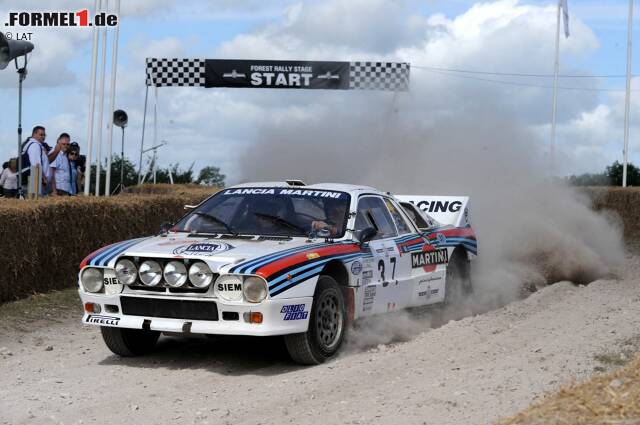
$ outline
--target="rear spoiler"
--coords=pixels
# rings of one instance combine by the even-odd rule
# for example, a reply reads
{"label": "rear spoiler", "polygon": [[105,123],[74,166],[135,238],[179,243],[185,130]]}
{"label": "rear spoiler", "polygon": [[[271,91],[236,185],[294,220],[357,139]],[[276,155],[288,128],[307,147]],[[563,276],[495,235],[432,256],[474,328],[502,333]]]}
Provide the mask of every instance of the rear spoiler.
{"label": "rear spoiler", "polygon": [[459,227],[465,227],[471,224],[469,203],[470,199],[468,196],[437,196],[415,195],[396,195],[395,197],[402,202],[409,202],[415,205],[422,211],[443,225],[451,225]]}

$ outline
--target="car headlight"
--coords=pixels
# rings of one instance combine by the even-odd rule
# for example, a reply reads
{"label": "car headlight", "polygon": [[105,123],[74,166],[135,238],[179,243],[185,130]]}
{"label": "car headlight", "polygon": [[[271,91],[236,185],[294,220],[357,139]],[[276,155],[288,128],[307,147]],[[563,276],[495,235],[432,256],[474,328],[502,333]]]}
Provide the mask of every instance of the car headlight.
{"label": "car headlight", "polygon": [[125,259],[121,259],[116,263],[115,268],[116,277],[120,283],[128,285],[135,283],[137,276],[137,269],[135,265],[131,260]]}
{"label": "car headlight", "polygon": [[84,288],[87,292],[96,293],[101,291],[103,287],[103,270],[96,268],[85,268],[81,275],[81,282]]}
{"label": "car headlight", "polygon": [[139,276],[144,285],[151,286],[155,286],[159,284],[162,279],[162,269],[159,263],[152,260],[148,260],[143,262],[140,266],[139,271]]}
{"label": "car headlight", "polygon": [[183,262],[177,261],[170,261],[165,265],[164,270],[164,277],[167,284],[172,287],[180,287],[184,285],[187,281],[187,271],[186,267]]}
{"label": "car headlight", "polygon": [[237,275],[228,274],[219,276],[215,283],[215,292],[218,297],[228,301],[242,301],[242,281],[243,283],[242,277]]}
{"label": "car headlight", "polygon": [[192,285],[198,288],[205,288],[210,285],[213,279],[213,274],[207,264],[199,261],[192,264],[189,270],[189,280]]}
{"label": "car headlight", "polygon": [[254,276],[250,276],[244,280],[243,289],[243,293],[245,300],[254,303],[258,303],[262,301],[266,298],[268,293],[268,289],[267,284],[265,280],[259,277]]}

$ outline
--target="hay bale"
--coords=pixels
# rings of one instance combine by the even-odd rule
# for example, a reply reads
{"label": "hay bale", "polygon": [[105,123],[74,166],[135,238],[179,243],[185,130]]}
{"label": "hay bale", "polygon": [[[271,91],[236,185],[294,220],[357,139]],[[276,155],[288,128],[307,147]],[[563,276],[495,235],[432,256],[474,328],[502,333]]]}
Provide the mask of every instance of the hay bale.
{"label": "hay bale", "polygon": [[0,267],[3,272],[0,288],[0,303],[37,293],[73,287],[76,283],[79,264],[86,255],[103,246],[119,241],[141,236],[157,234],[161,223],[179,219],[185,212],[183,208],[184,204],[198,204],[213,191],[209,188],[208,193],[184,191],[180,193],[157,194],[153,195],[129,194],[106,198],[85,197],[63,198],[47,198],[35,201],[3,200],[0,204]]}

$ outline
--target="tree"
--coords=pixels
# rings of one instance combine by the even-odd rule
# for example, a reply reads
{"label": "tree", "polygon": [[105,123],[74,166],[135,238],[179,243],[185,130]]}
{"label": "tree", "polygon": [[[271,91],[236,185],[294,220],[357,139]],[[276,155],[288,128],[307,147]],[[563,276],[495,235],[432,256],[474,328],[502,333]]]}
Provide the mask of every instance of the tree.
{"label": "tree", "polygon": [[213,166],[208,166],[201,169],[199,176],[196,183],[203,185],[209,186],[224,187],[225,183],[225,175],[220,173],[220,168]]}
{"label": "tree", "polygon": [[[608,177],[611,185],[618,186],[622,186],[623,164],[616,161],[611,165],[606,167],[605,173]],[[627,173],[627,186],[636,186],[640,185],[640,169],[632,164],[628,162]]]}
{"label": "tree", "polygon": [[[566,181],[573,186],[621,186],[622,184],[623,165],[616,160],[614,163],[606,167],[605,171],[601,173],[586,173],[578,176],[572,175],[566,178]],[[636,186],[640,185],[640,169],[629,162],[627,169],[627,186]]]}

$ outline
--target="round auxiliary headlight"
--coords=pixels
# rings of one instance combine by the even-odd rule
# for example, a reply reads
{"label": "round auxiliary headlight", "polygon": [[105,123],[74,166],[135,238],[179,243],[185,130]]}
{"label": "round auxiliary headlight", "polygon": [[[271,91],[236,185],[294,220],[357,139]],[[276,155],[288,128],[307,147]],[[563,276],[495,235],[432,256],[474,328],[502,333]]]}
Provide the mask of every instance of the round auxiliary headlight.
{"label": "round auxiliary headlight", "polygon": [[165,265],[164,270],[164,277],[167,284],[172,287],[180,287],[184,285],[187,281],[187,270],[183,262],[177,261],[170,261]]}
{"label": "round auxiliary headlight", "polygon": [[222,275],[216,279],[215,286],[215,294],[220,298],[229,301],[242,301],[242,284],[243,280],[241,276],[229,274],[227,275]]}
{"label": "round auxiliary headlight", "polygon": [[87,292],[96,293],[101,291],[103,287],[103,270],[96,268],[85,268],[81,276],[81,282],[84,288]]}
{"label": "round auxiliary headlight", "polygon": [[191,265],[189,272],[189,280],[191,284],[195,287],[200,288],[205,288],[210,285],[213,279],[213,274],[207,264],[203,262],[196,262]]}
{"label": "round auxiliary headlight", "polygon": [[126,259],[122,259],[117,262],[115,266],[115,270],[116,276],[119,282],[123,284],[130,285],[136,282],[137,276],[137,269],[135,265],[131,260]]}
{"label": "round auxiliary headlight", "polygon": [[162,279],[162,269],[159,263],[152,260],[148,260],[143,262],[140,266],[139,271],[139,276],[144,285],[151,286],[155,286],[159,284]]}
{"label": "round auxiliary headlight", "polygon": [[267,284],[265,280],[258,277],[252,276],[245,279],[243,286],[243,292],[245,300],[254,303],[258,303],[264,300],[267,296],[268,291]]}

